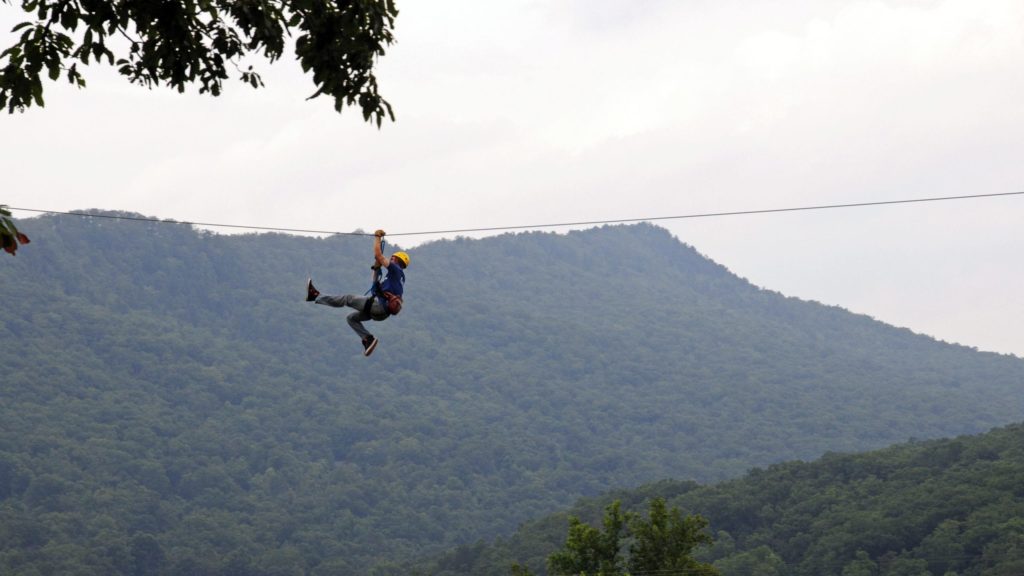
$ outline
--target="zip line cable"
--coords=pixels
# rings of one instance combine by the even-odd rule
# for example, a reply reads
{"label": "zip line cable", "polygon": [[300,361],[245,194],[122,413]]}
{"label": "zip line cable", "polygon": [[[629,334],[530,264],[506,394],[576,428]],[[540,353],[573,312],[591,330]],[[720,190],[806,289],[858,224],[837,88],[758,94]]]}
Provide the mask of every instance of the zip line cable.
{"label": "zip line cable", "polygon": [[8,210],[13,210],[55,215],[77,216],[91,218],[99,218],[167,224],[189,225],[211,227],[286,232],[326,234],[336,234],[360,236],[373,236],[373,234],[350,232],[343,232],[272,227],[229,224],[182,221],[133,216],[93,213],[58,211],[27,208],[20,208],[8,206]]}
{"label": "zip line cable", "polygon": [[702,213],[672,216],[658,216],[654,217],[572,222],[546,224],[492,227],[415,232],[389,234],[389,236],[404,236],[511,230],[595,225],[604,224],[617,224],[637,222],[688,219],[748,215],[846,208],[944,201],[1019,195],[1024,195],[1024,191],[1013,192],[909,199],[826,205],[765,209]]}
{"label": "zip line cable", "polygon": [[[1014,196],[1024,195],[1024,191],[1009,192],[877,201],[822,205],[687,214],[683,215],[551,223],[422,231],[389,233],[388,236],[413,236],[521,230],[645,222],[764,214],[891,205]],[[360,232],[348,232],[231,224],[166,220],[155,218],[92,213],[58,211],[27,208],[7,207],[11,210],[38,213],[124,220],[209,227],[297,233],[361,236],[373,236],[373,234]]]}

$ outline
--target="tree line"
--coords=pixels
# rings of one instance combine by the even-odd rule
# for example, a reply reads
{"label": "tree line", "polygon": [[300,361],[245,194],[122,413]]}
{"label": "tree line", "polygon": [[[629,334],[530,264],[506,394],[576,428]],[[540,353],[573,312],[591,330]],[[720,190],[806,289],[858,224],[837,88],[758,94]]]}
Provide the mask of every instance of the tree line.
{"label": "tree line", "polygon": [[[707,536],[713,536],[713,545],[693,549],[694,561],[708,563],[724,576],[1011,576],[1024,573],[1024,493],[1020,490],[1024,471],[1024,424],[1017,424],[980,435],[925,442],[911,442],[868,453],[829,454],[814,462],[791,462],[753,470],[742,478],[706,486],[690,482],[665,481],[580,502],[572,510],[528,523],[510,537],[466,546],[430,560],[421,560],[422,573],[436,576],[477,575],[509,575],[510,567],[518,564],[537,574],[597,574],[603,565],[564,563],[582,543],[601,542],[601,538],[579,538],[578,517],[596,520],[604,509],[604,526],[621,504],[632,509],[664,501],[695,518],[706,518]],[[582,532],[592,536],[601,532],[589,527]],[[571,527],[567,536],[564,528],[567,516]]]}
{"label": "tree line", "polygon": [[[177,225],[52,216],[17,222],[33,244],[0,263],[0,422],[0,574],[128,574],[137,558],[154,574],[403,574],[408,560],[512,533],[520,525],[616,487],[639,486],[663,478],[689,478],[708,484],[783,460],[885,445],[912,435],[932,437],[979,431],[1024,417],[1024,362],[942,343],[833,308],[789,298],[752,286],[654,225],[608,227],[562,235],[533,233],[431,243],[414,249],[402,315],[375,327],[383,343],[368,362],[341,315],[303,301],[305,280],[310,271],[323,291],[363,293],[369,285],[370,242],[352,237],[304,238],[277,234],[220,236]],[[721,525],[734,516],[730,510],[693,510],[663,494],[671,506],[707,517],[719,551],[742,535]],[[515,561],[539,573],[552,547],[539,546],[494,564],[503,576]],[[664,263],[657,276],[646,276],[651,259]],[[645,505],[623,497],[624,510],[640,510]],[[790,562],[789,551],[772,544],[770,549]],[[601,510],[580,519],[599,524]],[[572,295],[561,287],[571,277]]]}

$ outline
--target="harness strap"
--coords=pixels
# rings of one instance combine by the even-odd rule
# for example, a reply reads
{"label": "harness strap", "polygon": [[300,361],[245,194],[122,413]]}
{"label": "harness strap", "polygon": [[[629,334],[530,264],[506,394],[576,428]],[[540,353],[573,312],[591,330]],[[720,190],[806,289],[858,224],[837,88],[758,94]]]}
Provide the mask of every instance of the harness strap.
{"label": "harness strap", "polygon": [[[362,311],[366,316],[372,316],[372,307],[375,301],[384,300],[383,292],[381,288],[380,279],[381,272],[379,268],[375,269],[373,283],[368,291],[363,295],[370,296],[368,297]],[[385,313],[385,316],[391,316],[384,301],[382,301],[382,307]]]}
{"label": "harness strap", "polygon": [[364,296],[372,295],[376,297],[380,294],[381,290],[380,287],[381,267],[375,264],[370,268],[374,270],[373,279],[371,287],[364,293]]}

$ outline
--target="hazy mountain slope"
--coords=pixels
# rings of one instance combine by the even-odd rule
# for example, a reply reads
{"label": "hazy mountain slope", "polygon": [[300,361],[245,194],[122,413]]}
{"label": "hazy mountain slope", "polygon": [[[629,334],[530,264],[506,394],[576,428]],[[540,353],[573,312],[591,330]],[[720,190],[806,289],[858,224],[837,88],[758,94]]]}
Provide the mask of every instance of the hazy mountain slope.
{"label": "hazy mountain slope", "polygon": [[[754,470],[741,478],[708,486],[668,481],[585,500],[574,506],[570,513],[596,525],[604,506],[613,500],[621,500],[624,509],[641,511],[649,498],[660,496],[687,513],[699,513],[708,518],[717,543],[702,559],[715,562],[725,576],[765,575],[824,576],[845,574],[999,576],[1024,574],[1024,425],[1019,424],[976,436],[903,444],[873,452],[857,454],[829,454],[812,463],[792,462]],[[409,571],[437,576],[507,576],[512,562],[526,563],[542,576],[545,572],[545,558],[565,541],[568,513],[559,513],[526,524],[513,535],[493,544],[467,545],[431,561],[418,561]]]}
{"label": "hazy mountain slope", "polygon": [[[363,292],[369,283],[370,241],[364,238],[311,239],[278,235],[216,236],[176,226],[63,217],[23,221],[32,248],[2,262],[0,321],[0,422],[0,509],[26,521],[33,538],[7,540],[1,561],[44,565],[69,556],[98,573],[124,572],[135,548],[159,550],[159,568],[183,571],[196,561],[213,574],[244,562],[317,573],[359,573],[368,565],[495,535],[586,495],[669,477],[714,480],[738,475],[751,466],[889,444],[896,441],[973,432],[1024,418],[1024,361],[944,344],[846,312],[757,289],[653,226],[611,227],[563,235],[533,233],[432,243],[414,250],[402,316],[373,326],[383,344],[366,360],[341,311],[302,302],[305,277],[311,271],[321,290]],[[115,535],[122,547],[108,553],[97,547]]]}

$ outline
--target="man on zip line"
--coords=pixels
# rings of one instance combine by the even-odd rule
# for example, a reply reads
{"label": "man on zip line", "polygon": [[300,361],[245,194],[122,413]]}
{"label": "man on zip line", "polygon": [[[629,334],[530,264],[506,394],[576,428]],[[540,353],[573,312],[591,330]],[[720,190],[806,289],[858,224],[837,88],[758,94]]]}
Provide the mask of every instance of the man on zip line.
{"label": "man on zip line", "polygon": [[[404,270],[410,263],[409,255],[401,251],[393,253],[389,260],[384,256],[382,250],[382,240],[385,234],[384,230],[376,230],[375,235],[374,248],[373,283],[371,288],[364,297],[351,294],[336,296],[322,295],[313,285],[310,277],[307,282],[307,295],[306,300],[333,307],[343,307],[347,306],[356,310],[347,317],[348,324],[360,336],[364,349],[364,356],[369,356],[377,346],[379,340],[362,325],[367,320],[382,321],[393,315],[397,315],[401,309],[405,278]],[[385,277],[381,281],[381,270],[387,271]]]}

